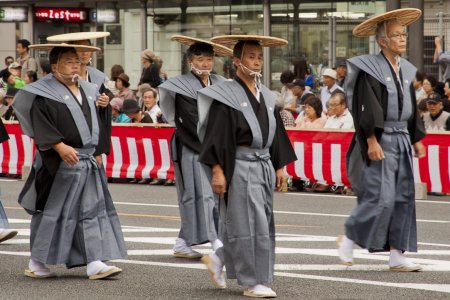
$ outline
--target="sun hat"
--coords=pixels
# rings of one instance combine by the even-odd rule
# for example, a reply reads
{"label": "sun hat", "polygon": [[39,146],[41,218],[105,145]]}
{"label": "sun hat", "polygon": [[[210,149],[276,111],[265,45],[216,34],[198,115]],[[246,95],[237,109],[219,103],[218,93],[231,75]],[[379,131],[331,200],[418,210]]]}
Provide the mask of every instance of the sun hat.
{"label": "sun hat", "polygon": [[209,41],[191,37],[180,35],[173,35],[171,38],[172,41],[176,41],[180,43],[185,45],[190,46],[196,43],[204,43],[208,44],[212,46],[215,54],[219,56],[232,56],[233,54],[233,50],[220,44]]}
{"label": "sun hat", "polygon": [[414,22],[419,19],[423,12],[419,9],[413,8],[404,8],[402,9],[398,9],[383,13],[372,17],[358,25],[354,28],[352,32],[354,36],[363,37],[374,36],[378,24],[384,21],[391,19],[397,19],[404,27]]}

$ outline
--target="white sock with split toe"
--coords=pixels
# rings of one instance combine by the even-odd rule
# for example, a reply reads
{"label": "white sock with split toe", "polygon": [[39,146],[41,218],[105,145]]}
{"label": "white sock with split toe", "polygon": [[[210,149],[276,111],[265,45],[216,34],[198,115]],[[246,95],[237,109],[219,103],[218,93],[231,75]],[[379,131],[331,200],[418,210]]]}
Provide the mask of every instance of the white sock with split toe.
{"label": "white sock with split toe", "polygon": [[390,252],[389,266],[393,267],[398,266],[404,264],[408,262],[407,258],[403,255],[402,251],[394,249],[393,248]]}
{"label": "white sock with split toe", "polygon": [[94,261],[87,264],[87,275],[90,276],[94,275],[99,273],[108,271],[108,266],[109,268],[113,268],[112,266],[110,267],[104,263],[99,260],[95,261]]}
{"label": "white sock with split toe", "polygon": [[213,251],[215,252],[215,251],[223,246],[223,243],[218,239],[215,240],[211,242],[211,243]]}
{"label": "white sock with split toe", "polygon": [[34,261],[31,257],[29,263],[29,268],[32,272],[41,271],[47,271],[49,270],[47,266],[45,264],[35,260]]}

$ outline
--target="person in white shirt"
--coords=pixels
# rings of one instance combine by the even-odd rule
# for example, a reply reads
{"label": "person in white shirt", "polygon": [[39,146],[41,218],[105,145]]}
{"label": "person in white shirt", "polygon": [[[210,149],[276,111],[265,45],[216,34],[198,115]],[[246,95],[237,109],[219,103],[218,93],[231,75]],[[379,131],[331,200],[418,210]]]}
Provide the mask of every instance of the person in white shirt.
{"label": "person in white shirt", "polygon": [[157,93],[156,89],[152,88],[148,89],[143,95],[142,100],[143,98],[143,111],[149,115],[152,119],[154,123],[158,123],[158,119],[161,115],[161,111],[158,105],[157,104]]}
{"label": "person in white shirt", "polygon": [[323,86],[321,89],[321,94],[320,96],[322,104],[323,110],[325,112],[327,111],[327,107],[326,105],[332,93],[337,89],[338,89],[342,91],[344,90],[338,85],[336,83],[337,74],[335,70],[330,69],[326,69],[323,74]]}
{"label": "person in white shirt", "polygon": [[353,129],[354,125],[352,116],[347,107],[345,94],[341,90],[337,90],[332,93],[328,103],[329,103],[329,112],[330,116],[325,124],[324,128],[335,129]]}

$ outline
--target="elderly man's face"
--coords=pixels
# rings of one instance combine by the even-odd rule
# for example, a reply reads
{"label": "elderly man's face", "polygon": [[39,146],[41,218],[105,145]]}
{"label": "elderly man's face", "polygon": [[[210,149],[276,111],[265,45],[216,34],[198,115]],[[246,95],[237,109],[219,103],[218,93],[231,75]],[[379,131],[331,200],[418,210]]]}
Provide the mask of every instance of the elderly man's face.
{"label": "elderly man's face", "polygon": [[407,41],[407,34],[404,26],[397,22],[395,23],[391,23],[386,26],[386,30],[387,36],[386,43],[387,49],[396,54],[399,55],[405,52],[406,51]]}
{"label": "elderly man's face", "polygon": [[329,87],[327,88],[331,88],[335,83],[335,79],[329,76],[323,76],[323,82],[324,86]]}
{"label": "elderly man's face", "polygon": [[430,115],[434,117],[435,116],[440,112],[443,108],[442,102],[427,102],[427,108],[430,113]]}
{"label": "elderly man's face", "polygon": [[340,116],[345,112],[346,108],[344,103],[341,103],[341,101],[339,97],[338,96],[334,96],[329,99],[329,112],[331,111],[330,115],[333,115]]}

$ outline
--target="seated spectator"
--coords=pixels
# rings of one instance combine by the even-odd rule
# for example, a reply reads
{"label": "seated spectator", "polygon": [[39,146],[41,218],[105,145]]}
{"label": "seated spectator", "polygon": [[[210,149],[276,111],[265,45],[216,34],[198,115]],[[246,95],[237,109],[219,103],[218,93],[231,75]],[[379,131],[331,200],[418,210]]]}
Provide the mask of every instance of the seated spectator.
{"label": "seated spectator", "polygon": [[428,112],[423,115],[423,119],[425,126],[426,130],[450,131],[450,113],[443,111],[442,99],[438,93],[431,93],[427,98],[427,104]]}
{"label": "seated spectator", "polygon": [[14,63],[15,59],[11,56],[7,56],[6,58],[5,56],[5,62],[6,68],[1,70],[0,72],[0,76],[1,78],[6,71],[7,71],[9,66],[13,63]]}
{"label": "seated spectator", "polygon": [[432,93],[435,92],[435,89],[437,85],[437,81],[435,77],[432,75],[426,75],[424,79],[422,84],[426,97]]}
{"label": "seated spectator", "polygon": [[417,103],[426,98],[426,94],[423,88],[423,81],[425,77],[425,74],[422,73],[418,71],[417,70],[415,80],[413,81],[413,85],[415,90],[415,94]]}
{"label": "seated spectator", "polygon": [[292,101],[293,103],[295,98],[291,90],[292,86],[292,82],[294,81],[295,77],[294,73],[290,70],[286,70],[281,73],[280,77],[280,81],[283,85],[281,89],[281,99],[283,100],[285,107],[292,107]]}
{"label": "seated spectator", "polygon": [[141,110],[149,115],[153,121],[153,123],[167,123],[163,117],[160,108],[157,104],[158,95],[156,89],[152,88],[149,89],[151,90],[146,91],[143,96],[143,105]]}
{"label": "seated spectator", "polygon": [[343,90],[336,82],[337,74],[335,70],[330,69],[326,69],[323,74],[323,87],[321,87],[320,94],[320,98],[322,105],[323,111],[326,112],[326,104],[328,101],[332,93],[337,89],[343,91]]}
{"label": "seated spectator", "polygon": [[129,77],[124,72],[117,77],[116,82],[116,87],[119,92],[118,97],[124,100],[127,99],[132,99],[136,101],[133,91],[129,89],[130,84],[129,81]]}
{"label": "seated spectator", "polygon": [[38,80],[37,73],[35,71],[29,70],[31,71],[27,71],[24,78],[25,83],[28,84],[35,82]]}
{"label": "seated spectator", "polygon": [[277,95],[276,103],[275,105],[277,110],[278,108],[280,115],[283,122],[284,127],[295,127],[295,120],[291,112],[285,109],[284,105],[285,103],[280,93],[276,92],[275,92]]}
{"label": "seated spectator", "polygon": [[110,102],[110,103],[112,110],[112,122],[115,123],[131,123],[131,119],[125,114],[122,111],[123,102],[124,102],[121,98],[115,97]]}
{"label": "seated spectator", "polygon": [[336,84],[340,86],[340,87],[344,89],[345,81],[347,73],[347,67],[346,60],[345,58],[341,58],[336,64]]}
{"label": "seated spectator", "polygon": [[139,105],[143,110],[144,103],[143,105],[143,96],[145,93],[146,92],[152,89],[152,88],[149,84],[145,83],[141,85],[138,88],[136,95]]}
{"label": "seated spectator", "polygon": [[22,68],[20,64],[16,62],[14,62],[8,67],[8,71],[14,75],[15,76],[21,77],[22,74],[21,73]]}
{"label": "seated spectator", "polygon": [[142,111],[141,110],[136,100],[132,99],[125,99],[123,103],[122,112],[128,116],[131,120],[131,123],[153,123],[153,121],[149,114],[146,113]]}
{"label": "seated spectator", "polygon": [[304,105],[304,117],[296,126],[297,128],[308,129],[319,129],[323,128],[327,120],[322,114],[322,105],[321,100],[314,96],[315,97],[310,97],[305,100]]}
{"label": "seated spectator", "polygon": [[116,87],[116,81],[120,74],[121,74],[125,73],[123,68],[121,65],[115,64],[111,67],[111,69],[110,73],[111,77],[106,83],[105,87],[111,91],[111,92],[115,97],[119,95],[119,91]]}
{"label": "seated spectator", "polygon": [[294,101],[292,101],[290,109],[291,112],[294,113],[300,114],[302,112],[303,108],[304,102],[306,95],[313,94],[313,93],[305,89],[305,82],[301,79],[296,79],[292,82],[291,86],[291,90],[294,97]]}
{"label": "seated spectator", "polygon": [[418,107],[419,114],[422,119],[423,119],[424,114],[428,112],[427,103],[427,99],[425,99],[427,98],[423,99],[419,102]]}
{"label": "seated spectator", "polygon": [[446,80],[444,84],[444,97],[442,98],[443,106],[443,110],[450,113],[450,78]]}
{"label": "seated spectator", "polygon": [[12,104],[13,104],[15,95],[18,91],[18,89],[12,87],[8,89],[4,98],[4,99],[6,103],[7,109],[3,115],[2,118],[7,121],[13,121],[17,120]]}
{"label": "seated spectator", "polygon": [[335,129],[353,129],[354,125],[352,116],[347,108],[346,97],[344,93],[340,91],[336,91],[332,93],[332,94],[328,103],[329,105],[329,114],[331,115],[327,120],[325,124],[324,128]]}
{"label": "seated spectator", "polygon": [[24,81],[18,76],[14,75],[9,71],[6,71],[3,76],[3,80],[6,85],[5,84],[5,89],[7,90],[10,88],[14,88],[19,89],[26,85]]}

